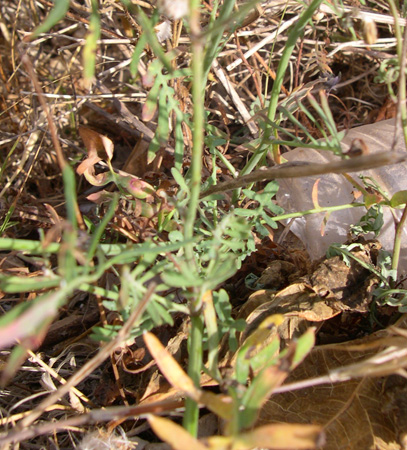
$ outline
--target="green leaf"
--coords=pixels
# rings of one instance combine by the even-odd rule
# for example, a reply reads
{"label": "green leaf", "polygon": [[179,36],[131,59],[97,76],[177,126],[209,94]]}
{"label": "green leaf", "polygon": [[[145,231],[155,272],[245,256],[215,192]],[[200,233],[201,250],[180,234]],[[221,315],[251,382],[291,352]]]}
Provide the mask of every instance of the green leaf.
{"label": "green leaf", "polygon": [[278,228],[278,226],[276,222],[269,216],[264,212],[262,215],[262,217],[264,220],[271,228],[276,229]]}
{"label": "green leaf", "polygon": [[182,191],[189,195],[190,193],[190,191],[188,186],[186,183],[184,178],[180,172],[177,168],[173,167],[172,169],[171,167],[171,173],[173,177],[177,183],[180,187]]}
{"label": "green leaf", "polygon": [[298,366],[305,358],[309,353],[315,344],[315,333],[316,327],[311,327],[297,340],[296,345],[295,352],[292,365],[291,370]]}
{"label": "green leaf", "polygon": [[101,33],[100,17],[99,17],[97,1],[96,0],[92,0],[92,10],[90,19],[88,32],[83,52],[84,78],[90,80],[94,78],[95,72],[96,58],[97,46],[97,42],[100,37]]}
{"label": "green leaf", "polygon": [[69,10],[70,0],[54,0],[55,5],[42,24],[37,27],[32,33],[32,37],[38,37],[39,34],[47,32],[49,30],[56,24],[65,17],[67,11]]}
{"label": "green leaf", "polygon": [[0,274],[0,291],[7,293],[17,293],[24,292],[37,291],[41,289],[47,289],[51,288],[56,287],[60,284],[61,278],[56,276],[50,277],[36,277],[30,278],[19,276],[7,276]]}
{"label": "green leaf", "polygon": [[392,197],[390,201],[390,205],[394,208],[407,203],[407,190],[403,190],[396,192]]}
{"label": "green leaf", "polygon": [[169,285],[169,286],[182,288],[197,287],[202,286],[205,280],[204,280],[198,276],[193,272],[184,267],[184,271],[182,267],[180,272],[173,270],[169,270],[165,271],[162,275],[163,281]]}
{"label": "green leaf", "polygon": [[139,38],[139,39],[132,55],[130,66],[130,72],[133,77],[135,77],[137,73],[138,69],[139,60],[147,42],[147,38],[145,34],[143,32]]}

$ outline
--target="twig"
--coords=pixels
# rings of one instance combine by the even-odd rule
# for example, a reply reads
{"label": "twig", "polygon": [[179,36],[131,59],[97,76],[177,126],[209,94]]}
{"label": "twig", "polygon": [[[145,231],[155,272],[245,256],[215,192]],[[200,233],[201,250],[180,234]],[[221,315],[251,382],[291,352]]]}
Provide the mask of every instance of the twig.
{"label": "twig", "polygon": [[83,426],[87,424],[105,422],[118,419],[138,417],[144,414],[152,413],[157,414],[183,407],[184,401],[169,400],[160,402],[137,406],[125,406],[97,409],[81,415],[57,422],[50,422],[24,429],[11,432],[5,436],[0,438],[0,444],[3,445],[20,442],[42,435],[53,434],[59,431],[63,431],[73,427]]}
{"label": "twig", "polygon": [[202,193],[200,197],[201,199],[210,195],[239,188],[252,183],[277,179],[288,178],[295,178],[318,175],[329,173],[342,173],[355,172],[398,163],[405,161],[407,159],[407,155],[403,154],[387,152],[372,154],[345,160],[336,161],[324,164],[316,164],[304,162],[287,163],[264,170],[258,170],[246,175],[237,178],[211,187]]}

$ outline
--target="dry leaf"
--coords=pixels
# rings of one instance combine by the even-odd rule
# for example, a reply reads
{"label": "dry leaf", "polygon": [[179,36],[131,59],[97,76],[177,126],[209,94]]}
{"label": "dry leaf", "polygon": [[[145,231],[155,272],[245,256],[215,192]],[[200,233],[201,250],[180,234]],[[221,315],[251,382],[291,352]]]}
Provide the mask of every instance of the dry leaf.
{"label": "dry leaf", "polygon": [[[398,450],[402,448],[397,440],[399,432],[396,418],[389,415],[389,403],[386,386],[383,378],[360,378],[360,373],[363,372],[363,361],[373,355],[376,351],[372,342],[376,336],[372,336],[352,342],[314,348],[302,364],[287,378],[287,383],[291,383],[318,377],[326,374],[330,371],[354,364],[357,369],[359,378],[341,383],[317,385],[304,389],[273,395],[261,411],[258,424],[283,423],[292,423],[317,424],[322,426],[326,434],[326,443],[323,450],[337,450],[341,449],[354,450]],[[379,342],[383,343],[383,337]]]}
{"label": "dry leaf", "polygon": [[88,156],[77,168],[77,173],[85,176],[89,183],[96,186],[102,186],[106,184],[110,181],[110,173],[103,173],[96,175],[94,165],[103,160],[106,161],[110,161],[113,157],[114,144],[108,137],[101,134],[88,128],[81,126],[79,128],[79,132],[88,152]]}
{"label": "dry leaf", "polygon": [[189,397],[199,402],[200,393],[199,389],[196,388],[192,379],[188,376],[177,362],[161,343],[158,338],[151,333],[147,332],[143,336],[147,347],[157,364],[163,374],[170,383],[180,391],[185,393]]}
{"label": "dry leaf", "polygon": [[206,446],[201,443],[187,432],[184,428],[168,419],[156,416],[148,415],[148,420],[152,429],[159,438],[171,445],[172,448],[176,450],[208,450]]}

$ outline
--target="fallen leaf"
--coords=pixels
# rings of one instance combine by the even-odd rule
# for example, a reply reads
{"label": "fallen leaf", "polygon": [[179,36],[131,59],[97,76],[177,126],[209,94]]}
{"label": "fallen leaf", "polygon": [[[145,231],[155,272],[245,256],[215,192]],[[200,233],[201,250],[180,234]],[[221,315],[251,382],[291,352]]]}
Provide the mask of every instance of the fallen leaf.
{"label": "fallen leaf", "polygon": [[172,448],[176,450],[185,450],[189,449],[198,450],[207,450],[209,449],[198,440],[192,436],[181,426],[166,418],[150,415],[147,418],[152,429],[159,438],[171,445]]}
{"label": "fallen leaf", "polygon": [[86,127],[80,126],[79,128],[79,132],[82,139],[88,152],[88,155],[86,159],[80,163],[76,170],[79,175],[84,175],[88,182],[96,186],[102,186],[111,181],[111,176],[108,172],[95,175],[95,164],[103,160],[109,163],[113,157],[114,145],[112,141],[108,137]]}
{"label": "fallen leaf", "polygon": [[[315,385],[306,388],[273,395],[260,412],[258,425],[278,423],[299,423],[320,425],[326,433],[326,443],[323,450],[337,450],[341,449],[354,450],[364,449],[369,450],[398,450],[402,448],[397,440],[399,432],[396,418],[389,415],[386,383],[383,378],[362,377],[364,373],[368,374],[368,367],[378,367],[378,362],[372,366],[371,359],[385,341],[382,333],[380,338],[376,335],[346,343],[326,346],[315,347],[303,363],[294,370],[287,379],[287,384],[316,378],[339,370],[350,377],[353,371],[358,378],[334,384],[330,383]],[[388,342],[395,344],[394,340]]]}

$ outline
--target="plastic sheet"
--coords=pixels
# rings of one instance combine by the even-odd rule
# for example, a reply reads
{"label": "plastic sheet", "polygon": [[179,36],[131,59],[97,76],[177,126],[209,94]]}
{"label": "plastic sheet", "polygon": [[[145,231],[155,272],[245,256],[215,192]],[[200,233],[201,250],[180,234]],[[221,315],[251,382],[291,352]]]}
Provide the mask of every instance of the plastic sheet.
{"label": "plastic sheet", "polygon": [[[320,178],[318,186],[318,202],[321,207],[341,205],[355,201],[352,193],[355,189],[343,175],[327,174],[319,177],[309,177],[281,180],[277,201],[287,212],[292,212],[308,210],[314,208],[311,195],[315,181]],[[320,213],[304,216],[293,221],[290,228],[304,243],[312,259],[316,259],[324,255],[330,244],[335,243],[344,243],[348,238],[349,229],[351,224],[356,224],[367,211],[364,207],[336,211],[331,213],[321,236],[321,229],[326,213]],[[342,145],[344,152],[348,150],[353,140],[357,138],[362,139],[367,145],[370,154],[382,151],[390,151],[394,139],[395,127],[394,119],[351,129],[343,140]],[[381,188],[391,195],[400,190],[407,190],[407,162],[357,173],[350,174],[356,181],[361,182],[358,175],[362,174],[374,178]],[[298,148],[283,155],[289,161],[302,161],[320,163],[324,163],[338,159],[330,152],[311,149]],[[384,207],[384,225],[378,239],[384,248],[391,251],[393,247],[395,228],[394,220],[389,208]],[[404,229],[400,265],[401,270],[407,273],[407,233]],[[406,147],[401,133],[394,151],[406,152]]]}

